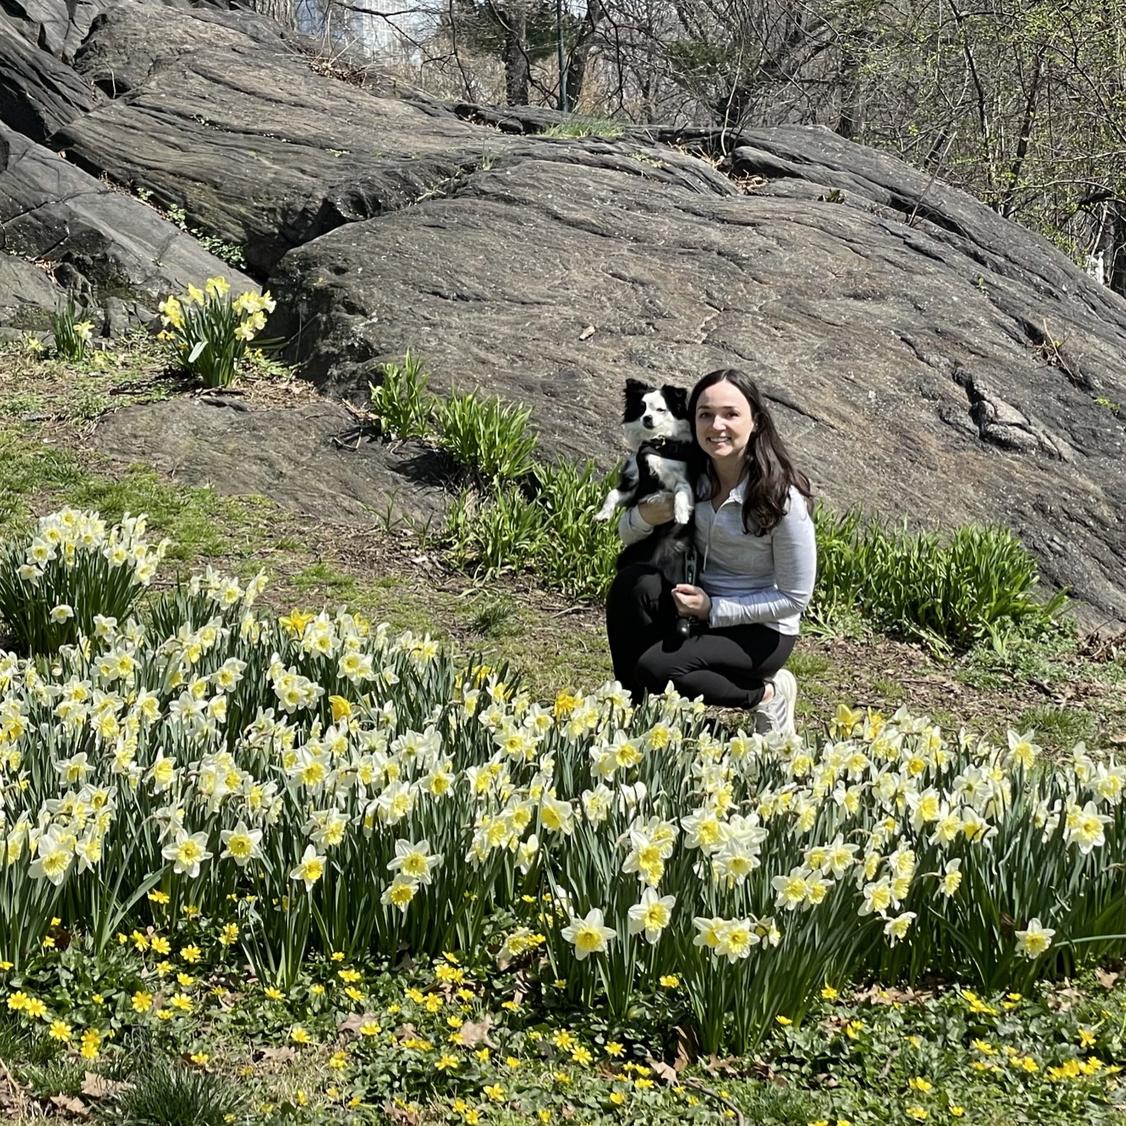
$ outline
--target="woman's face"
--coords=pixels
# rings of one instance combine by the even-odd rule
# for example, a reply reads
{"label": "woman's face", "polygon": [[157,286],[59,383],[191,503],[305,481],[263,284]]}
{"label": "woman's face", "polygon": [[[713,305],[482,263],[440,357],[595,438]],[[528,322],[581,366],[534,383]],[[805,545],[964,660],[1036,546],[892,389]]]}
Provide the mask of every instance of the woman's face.
{"label": "woman's face", "polygon": [[697,401],[695,420],[695,431],[698,444],[716,463],[730,463],[741,462],[754,429],[754,421],[750,404],[741,391],[730,382],[720,381],[706,388]]}

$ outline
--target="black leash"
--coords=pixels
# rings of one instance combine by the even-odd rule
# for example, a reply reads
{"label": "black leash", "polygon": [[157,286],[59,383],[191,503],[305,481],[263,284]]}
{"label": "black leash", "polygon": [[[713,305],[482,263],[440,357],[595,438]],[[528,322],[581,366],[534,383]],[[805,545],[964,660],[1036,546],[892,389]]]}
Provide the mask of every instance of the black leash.
{"label": "black leash", "polygon": [[[691,545],[685,557],[685,584],[690,585],[695,585],[697,581],[698,562],[695,546]],[[677,633],[682,637],[687,637],[691,634],[693,618],[685,616],[678,616],[676,624]]]}

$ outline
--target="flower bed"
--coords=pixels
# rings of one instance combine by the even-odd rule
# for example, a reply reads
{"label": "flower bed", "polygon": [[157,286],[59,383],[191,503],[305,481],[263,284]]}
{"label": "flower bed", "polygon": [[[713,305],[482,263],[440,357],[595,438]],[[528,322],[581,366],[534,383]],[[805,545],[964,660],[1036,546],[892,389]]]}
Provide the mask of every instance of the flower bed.
{"label": "flower bed", "polygon": [[428,637],[390,633],[347,611],[268,616],[254,610],[265,577],[242,583],[207,571],[120,621],[97,610],[98,587],[83,572],[120,533],[87,514],[60,514],[51,526],[85,528],[87,554],[54,544],[66,566],[52,595],[73,604],[64,579],[87,593],[76,619],[93,624],[47,658],[0,654],[0,830],[6,862],[0,872],[0,958],[18,968],[32,958],[54,926],[86,935],[97,953],[153,921],[153,906],[227,920],[228,936],[258,974],[285,987],[311,955],[482,953],[559,981],[569,1004],[624,1022],[639,995],[675,975],[700,1048],[745,1050],[759,1042],[779,1014],[798,1021],[821,989],[872,975],[888,982],[938,974],[989,989],[1026,986],[1034,977],[1069,968],[1080,954],[1117,955],[1124,949],[1123,769],[1078,749],[1068,764],[1044,764],[1027,736],[996,747],[963,733],[950,741],[926,718],[841,710],[820,743],[714,733],[703,708],[670,692],[635,710],[617,684],[535,703],[501,670],[455,661]]}

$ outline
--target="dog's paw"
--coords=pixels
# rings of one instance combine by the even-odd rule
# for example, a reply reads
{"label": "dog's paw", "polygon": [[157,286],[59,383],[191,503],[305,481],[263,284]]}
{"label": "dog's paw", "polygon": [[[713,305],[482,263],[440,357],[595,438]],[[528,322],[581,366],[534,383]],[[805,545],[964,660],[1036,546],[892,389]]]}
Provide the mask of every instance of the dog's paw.
{"label": "dog's paw", "polygon": [[677,524],[681,525],[685,525],[690,522],[692,514],[692,505],[689,499],[682,494],[678,493],[674,499],[674,519]]}
{"label": "dog's paw", "polygon": [[597,522],[604,522],[611,519],[615,511],[616,506],[612,504],[607,503],[595,514],[594,519]]}

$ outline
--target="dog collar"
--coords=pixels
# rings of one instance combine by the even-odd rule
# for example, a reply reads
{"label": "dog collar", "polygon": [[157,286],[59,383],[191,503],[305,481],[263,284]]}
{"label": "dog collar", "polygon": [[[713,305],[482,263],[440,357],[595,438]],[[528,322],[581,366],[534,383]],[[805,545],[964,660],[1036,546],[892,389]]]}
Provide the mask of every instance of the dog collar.
{"label": "dog collar", "polygon": [[642,443],[642,449],[655,454],[677,460],[687,460],[693,448],[690,442],[665,438],[659,438],[652,440],[648,440]]}

